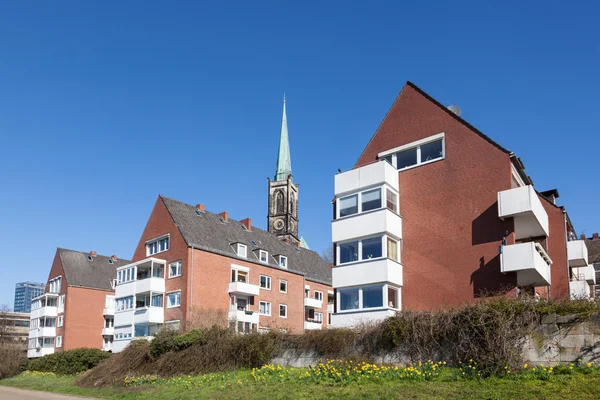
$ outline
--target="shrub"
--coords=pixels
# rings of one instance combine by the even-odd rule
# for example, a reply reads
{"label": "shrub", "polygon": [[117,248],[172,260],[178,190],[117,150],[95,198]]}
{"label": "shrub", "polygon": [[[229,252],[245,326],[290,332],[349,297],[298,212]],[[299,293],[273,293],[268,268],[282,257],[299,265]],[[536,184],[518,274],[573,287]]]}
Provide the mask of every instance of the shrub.
{"label": "shrub", "polygon": [[23,371],[21,371],[20,366],[22,362],[27,361],[26,352],[19,348],[8,344],[2,344],[0,347],[0,379],[7,378],[18,374]]}
{"label": "shrub", "polygon": [[64,375],[81,373],[93,368],[112,355],[99,349],[84,348],[76,349],[59,352],[28,361],[27,368],[32,371],[47,372],[51,372]]}
{"label": "shrub", "polygon": [[195,344],[202,344],[205,340],[205,335],[203,331],[199,329],[193,329],[189,331],[176,337],[175,342],[176,340],[176,346],[177,350],[183,350]]}
{"label": "shrub", "polygon": [[179,336],[178,332],[166,329],[163,329],[155,334],[153,339],[150,343],[149,353],[155,359],[168,352],[171,351],[177,350],[177,337]]}

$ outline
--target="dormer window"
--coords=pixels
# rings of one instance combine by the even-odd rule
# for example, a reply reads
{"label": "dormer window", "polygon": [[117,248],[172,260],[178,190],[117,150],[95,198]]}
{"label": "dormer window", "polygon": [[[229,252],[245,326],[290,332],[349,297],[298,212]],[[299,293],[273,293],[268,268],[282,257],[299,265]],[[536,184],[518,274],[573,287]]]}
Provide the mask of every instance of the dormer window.
{"label": "dormer window", "polygon": [[246,258],[247,256],[247,247],[246,245],[241,243],[237,243],[236,246],[236,252],[239,257],[243,257]]}
{"label": "dormer window", "polygon": [[264,263],[268,263],[268,252],[264,250],[259,250],[259,260]]}
{"label": "dormer window", "polygon": [[286,256],[280,255],[278,257],[278,263],[281,268],[286,268],[287,270],[287,261],[288,261]]}

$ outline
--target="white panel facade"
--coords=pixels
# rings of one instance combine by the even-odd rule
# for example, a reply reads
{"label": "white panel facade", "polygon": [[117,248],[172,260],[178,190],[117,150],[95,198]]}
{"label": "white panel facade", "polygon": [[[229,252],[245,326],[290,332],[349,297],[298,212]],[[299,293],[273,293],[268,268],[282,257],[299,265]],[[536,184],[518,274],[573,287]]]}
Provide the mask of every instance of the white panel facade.
{"label": "white panel facade", "polygon": [[402,239],[402,220],[400,216],[386,208],[375,210],[349,216],[334,220],[332,223],[332,240],[336,243],[383,233],[387,232],[399,239]]}
{"label": "white panel facade", "polygon": [[366,166],[335,175],[335,196],[337,197],[366,188],[386,184],[392,187],[395,191],[399,190],[397,170],[387,162],[383,161],[367,165]]}
{"label": "white panel facade", "polygon": [[387,309],[382,310],[347,313],[338,313],[332,314],[332,325],[338,328],[346,328],[363,325],[364,324],[370,324],[380,322],[387,318],[395,315],[396,311]]}
{"label": "white panel facade", "polygon": [[152,277],[150,278],[134,281],[135,287],[135,293],[143,293],[151,291],[157,293],[165,293],[165,278]]}
{"label": "white panel facade", "polygon": [[160,324],[164,323],[164,309],[161,307],[145,307],[143,308],[137,308],[134,313],[133,320],[134,324],[154,324],[152,323]]}
{"label": "white panel facade", "polygon": [[379,259],[376,260],[334,267],[332,269],[332,278],[336,288],[354,286],[367,285],[375,283],[381,283],[388,282],[398,286],[403,286],[403,272],[401,264],[388,259]]}

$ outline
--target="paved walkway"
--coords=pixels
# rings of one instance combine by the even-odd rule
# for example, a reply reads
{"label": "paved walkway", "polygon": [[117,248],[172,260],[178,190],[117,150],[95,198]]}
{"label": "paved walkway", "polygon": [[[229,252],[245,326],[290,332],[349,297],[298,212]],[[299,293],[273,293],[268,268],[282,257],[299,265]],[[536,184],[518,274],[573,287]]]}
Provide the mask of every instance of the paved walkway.
{"label": "paved walkway", "polygon": [[26,390],[9,387],[0,386],[0,399],[5,400],[77,400],[88,399],[90,398],[81,397],[69,396],[51,393],[47,392]]}

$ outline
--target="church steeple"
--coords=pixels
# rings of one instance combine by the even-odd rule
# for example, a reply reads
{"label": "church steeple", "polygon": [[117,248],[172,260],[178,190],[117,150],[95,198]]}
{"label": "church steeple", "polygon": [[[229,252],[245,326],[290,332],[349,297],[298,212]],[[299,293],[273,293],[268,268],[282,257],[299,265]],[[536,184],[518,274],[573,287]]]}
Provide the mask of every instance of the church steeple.
{"label": "church steeple", "polygon": [[287,123],[285,94],[284,93],[283,106],[282,124],[281,128],[276,172],[274,177],[274,181],[282,181],[286,180],[288,176],[292,174],[290,150],[289,143]]}
{"label": "church steeple", "polygon": [[282,123],[280,135],[276,172],[273,180],[269,179],[269,198],[268,221],[268,231],[277,235],[280,239],[295,243],[299,242],[298,235],[298,185],[293,183],[289,142],[287,125],[286,106],[286,100],[284,94]]}

